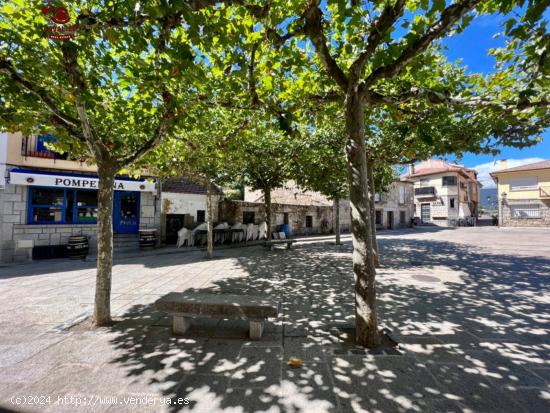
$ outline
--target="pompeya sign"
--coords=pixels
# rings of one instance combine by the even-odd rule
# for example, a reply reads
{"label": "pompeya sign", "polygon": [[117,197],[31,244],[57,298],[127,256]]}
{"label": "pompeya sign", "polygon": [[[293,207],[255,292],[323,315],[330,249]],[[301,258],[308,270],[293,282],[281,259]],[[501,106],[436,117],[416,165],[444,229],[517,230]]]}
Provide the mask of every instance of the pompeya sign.
{"label": "pompeya sign", "polygon": [[[99,178],[91,176],[89,177],[46,174],[40,174],[22,171],[10,171],[10,183],[16,185],[69,188],[75,188],[97,190],[99,187]],[[155,182],[122,180],[115,180],[114,186],[114,190],[125,191],[156,192],[156,187]]]}

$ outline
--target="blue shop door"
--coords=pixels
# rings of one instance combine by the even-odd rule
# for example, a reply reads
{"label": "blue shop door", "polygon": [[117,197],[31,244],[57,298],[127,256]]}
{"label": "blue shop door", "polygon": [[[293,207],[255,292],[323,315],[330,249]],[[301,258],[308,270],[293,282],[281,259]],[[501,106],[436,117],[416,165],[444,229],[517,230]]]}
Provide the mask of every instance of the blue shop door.
{"label": "blue shop door", "polygon": [[115,191],[114,195],[113,226],[114,233],[129,234],[138,233],[139,229],[140,203],[140,192],[119,191]]}

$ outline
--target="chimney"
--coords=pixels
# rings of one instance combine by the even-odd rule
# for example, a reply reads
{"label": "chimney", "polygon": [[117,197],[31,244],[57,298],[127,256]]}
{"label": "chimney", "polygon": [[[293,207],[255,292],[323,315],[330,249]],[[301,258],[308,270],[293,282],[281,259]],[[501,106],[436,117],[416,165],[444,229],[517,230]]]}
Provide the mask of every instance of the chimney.
{"label": "chimney", "polygon": [[508,163],[507,159],[503,159],[501,160],[497,160],[496,163],[496,169],[497,171],[505,169],[509,168],[508,167]]}
{"label": "chimney", "polygon": [[415,172],[415,168],[413,163],[410,163],[408,166],[408,173],[409,175],[413,175]]}

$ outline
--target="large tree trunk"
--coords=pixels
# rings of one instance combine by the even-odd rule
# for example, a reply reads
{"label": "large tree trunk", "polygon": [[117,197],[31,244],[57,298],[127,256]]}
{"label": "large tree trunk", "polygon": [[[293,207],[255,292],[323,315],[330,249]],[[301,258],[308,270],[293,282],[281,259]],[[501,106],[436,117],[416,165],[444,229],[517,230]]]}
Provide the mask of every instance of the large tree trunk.
{"label": "large tree trunk", "polygon": [[375,197],[376,191],[374,181],[374,171],[372,165],[372,163],[367,161],[367,174],[369,181],[370,206],[371,226],[371,233],[373,248],[373,256],[374,264],[377,268],[380,265],[379,252],[377,240],[376,235],[376,214]]}
{"label": "large tree trunk", "polygon": [[209,259],[213,257],[213,213],[212,208],[213,210],[212,195],[212,184],[209,179],[207,182],[207,256]]}
{"label": "large tree trunk", "polygon": [[348,136],[346,148],[348,163],[351,210],[352,216],[353,267],[355,278],[356,332],[356,340],[358,344],[371,348],[378,346],[380,342],[376,313],[375,268],[374,264],[371,223],[369,206],[367,165],[366,160],[363,102],[355,91],[347,95],[345,100],[346,128]]}
{"label": "large tree trunk", "polygon": [[112,220],[113,208],[114,182],[117,169],[112,165],[98,165],[99,186],[98,191],[98,222],[97,226],[98,232],[97,238],[98,244],[96,285],[95,298],[94,317],[93,322],[95,326],[106,326],[112,323],[110,308],[110,302],[113,258],[113,224]]}
{"label": "large tree trunk", "polygon": [[336,245],[341,245],[340,226],[340,200],[341,199],[337,198],[334,200],[335,206],[335,233],[336,237],[335,242]]}
{"label": "large tree trunk", "polygon": [[266,213],[265,216],[266,220],[267,230],[266,234],[267,240],[271,240],[272,238],[271,221],[272,210],[271,212],[271,190],[269,187],[265,187],[267,188],[264,188],[264,195],[265,209]]}

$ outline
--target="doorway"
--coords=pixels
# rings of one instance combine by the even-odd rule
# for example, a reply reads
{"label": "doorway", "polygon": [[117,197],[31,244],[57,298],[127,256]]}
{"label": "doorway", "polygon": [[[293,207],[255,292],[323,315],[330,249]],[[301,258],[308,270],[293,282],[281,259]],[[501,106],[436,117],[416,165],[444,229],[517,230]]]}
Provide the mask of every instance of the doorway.
{"label": "doorway", "polygon": [[393,229],[394,227],[394,212],[392,211],[387,211],[387,229]]}
{"label": "doorway", "polygon": [[120,191],[115,191],[114,195],[113,214],[113,228],[115,233],[126,234],[137,234],[139,229],[140,203],[140,192]]}
{"label": "doorway", "polygon": [[431,220],[431,215],[430,204],[428,203],[424,203],[422,204],[421,205],[421,219],[422,223],[429,223]]}

